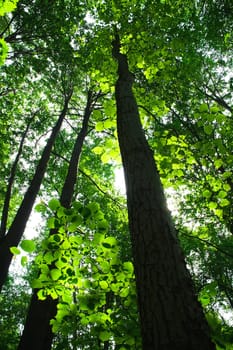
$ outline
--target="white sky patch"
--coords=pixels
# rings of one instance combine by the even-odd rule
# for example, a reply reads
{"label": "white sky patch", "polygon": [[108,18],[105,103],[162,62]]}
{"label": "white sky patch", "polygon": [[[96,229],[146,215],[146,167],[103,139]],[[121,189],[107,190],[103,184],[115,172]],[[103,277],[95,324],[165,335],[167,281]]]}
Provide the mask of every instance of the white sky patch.
{"label": "white sky patch", "polygon": [[116,168],[114,172],[115,172],[115,184],[114,182],[115,187],[120,193],[120,194],[124,195],[126,194],[126,190],[124,174],[123,167],[119,167],[121,168]]}

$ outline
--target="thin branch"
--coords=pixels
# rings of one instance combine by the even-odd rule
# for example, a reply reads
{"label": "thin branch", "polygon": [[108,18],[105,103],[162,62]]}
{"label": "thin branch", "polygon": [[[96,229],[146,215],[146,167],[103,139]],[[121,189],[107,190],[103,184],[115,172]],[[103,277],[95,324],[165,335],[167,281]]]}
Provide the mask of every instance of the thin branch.
{"label": "thin branch", "polygon": [[126,207],[120,203],[119,202],[118,200],[114,198],[107,192],[102,189],[93,179],[90,175],[86,174],[83,170],[79,168],[79,172],[85,176],[98,190],[106,196],[110,198],[120,209],[125,209]]}
{"label": "thin branch", "polygon": [[233,255],[232,255],[220,248],[216,245],[212,243],[197,236],[190,235],[185,233],[183,233],[181,234],[187,237],[196,239],[214,248],[223,254],[231,258],[233,258]]}
{"label": "thin branch", "polygon": [[[12,23],[14,20],[18,15],[18,13],[15,13],[14,16],[12,16],[11,20],[10,20],[4,30],[0,33],[0,37],[4,37],[3,36],[9,28]],[[7,38],[4,39],[7,41]]]}
{"label": "thin branch", "polygon": [[159,125],[164,128],[164,126],[153,113],[144,106],[142,105],[138,105],[138,108],[140,108],[144,110],[145,112],[146,110],[146,113],[153,117],[153,118],[158,124]]}

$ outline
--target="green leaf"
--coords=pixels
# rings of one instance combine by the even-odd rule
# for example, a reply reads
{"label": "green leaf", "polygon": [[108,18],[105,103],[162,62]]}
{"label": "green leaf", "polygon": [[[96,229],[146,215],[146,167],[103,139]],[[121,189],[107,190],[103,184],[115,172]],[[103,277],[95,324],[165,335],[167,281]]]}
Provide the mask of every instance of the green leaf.
{"label": "green leaf", "polygon": [[26,239],[22,241],[20,245],[21,248],[25,251],[29,253],[31,253],[35,250],[36,246],[34,241],[32,240],[28,240]]}
{"label": "green leaf", "polygon": [[101,231],[106,231],[108,227],[108,223],[107,220],[104,219],[102,220],[98,223],[98,229]]}
{"label": "green leaf", "polygon": [[209,202],[209,204],[208,205],[211,210],[215,209],[216,207],[217,209],[217,203],[215,202],[211,202],[213,201]]}
{"label": "green leaf", "polygon": [[50,272],[52,280],[56,281],[57,280],[59,279],[61,275],[61,271],[58,269],[52,269]]}
{"label": "green leaf", "polygon": [[199,111],[202,112],[208,112],[209,109],[208,104],[204,103],[199,106]]}
{"label": "green leaf", "polygon": [[53,217],[49,218],[47,221],[47,225],[49,229],[51,229],[55,228],[55,218]]}
{"label": "green leaf", "polygon": [[213,126],[209,124],[210,125],[205,125],[204,127],[204,131],[207,135],[211,135],[213,131]]}
{"label": "green leaf", "polygon": [[36,279],[32,281],[30,285],[31,285],[32,288],[37,289],[42,288],[42,286],[43,286],[41,281],[39,280],[41,279]]}
{"label": "green leaf", "polygon": [[24,268],[26,266],[27,262],[28,261],[27,256],[22,256],[21,260],[21,264]]}
{"label": "green leaf", "polygon": [[128,296],[129,292],[129,287],[125,287],[127,288],[123,288],[120,292],[120,297],[124,298]]}
{"label": "green leaf", "polygon": [[21,253],[20,248],[19,250],[16,246],[12,246],[11,248],[10,246],[10,250],[13,255],[19,255]]}
{"label": "green leaf", "polygon": [[117,246],[117,242],[115,237],[109,237],[105,238],[102,242],[102,245],[106,248],[111,248],[115,246],[116,244]]}
{"label": "green leaf", "polygon": [[109,332],[107,331],[103,331],[99,333],[99,339],[104,342],[108,341],[111,337],[113,335]]}
{"label": "green leaf", "polygon": [[36,212],[42,213],[46,212],[47,208],[45,204],[46,203],[41,202],[39,203],[36,205],[35,204],[35,208],[34,208]]}
{"label": "green leaf", "polygon": [[4,16],[6,12],[11,12],[16,8],[17,4],[17,2],[20,0],[2,0],[0,3],[0,16]]}
{"label": "green leaf", "polygon": [[222,159],[216,159],[214,162],[214,164],[217,170],[218,169],[223,165],[223,163]]}
{"label": "green leaf", "polygon": [[222,199],[226,197],[227,196],[227,192],[222,190],[220,192],[219,190],[218,197]]}
{"label": "green leaf", "polygon": [[99,284],[102,290],[103,289],[105,290],[108,289],[108,283],[105,281],[100,281]]}
{"label": "green leaf", "polygon": [[208,199],[210,198],[212,194],[211,191],[207,190],[204,190],[203,192],[203,196]]}
{"label": "green leaf", "polygon": [[47,298],[47,294],[45,290],[43,289],[42,289],[38,291],[37,295],[39,300],[45,300]]}
{"label": "green leaf", "polygon": [[221,199],[220,202],[220,206],[223,207],[230,205],[230,204],[229,200],[224,198],[225,199]]}
{"label": "green leaf", "polygon": [[103,147],[97,146],[96,147],[92,149],[92,152],[98,155],[102,154],[104,150]]}
{"label": "green leaf", "polygon": [[59,200],[55,198],[54,198],[49,201],[48,206],[51,210],[56,211],[61,205]]}
{"label": "green leaf", "polygon": [[111,129],[109,128],[115,127],[116,124],[115,121],[113,121],[109,119],[105,121],[104,122],[104,129]]}
{"label": "green leaf", "polygon": [[134,267],[132,263],[130,262],[124,262],[123,265],[123,270],[130,274],[133,274],[134,270]]}

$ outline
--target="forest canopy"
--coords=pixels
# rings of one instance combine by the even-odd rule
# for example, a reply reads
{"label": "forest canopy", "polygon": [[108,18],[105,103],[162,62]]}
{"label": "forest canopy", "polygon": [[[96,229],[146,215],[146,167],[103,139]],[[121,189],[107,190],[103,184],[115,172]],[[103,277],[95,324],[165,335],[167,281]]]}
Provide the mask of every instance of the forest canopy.
{"label": "forest canopy", "polygon": [[[113,0],[92,1],[2,0],[0,4],[0,209],[0,350],[101,349],[108,350],[147,349],[203,349],[233,350],[233,238],[233,138],[233,95],[233,3],[229,0],[145,0],[141,1]],[[124,171],[126,194],[117,188],[119,169]]]}

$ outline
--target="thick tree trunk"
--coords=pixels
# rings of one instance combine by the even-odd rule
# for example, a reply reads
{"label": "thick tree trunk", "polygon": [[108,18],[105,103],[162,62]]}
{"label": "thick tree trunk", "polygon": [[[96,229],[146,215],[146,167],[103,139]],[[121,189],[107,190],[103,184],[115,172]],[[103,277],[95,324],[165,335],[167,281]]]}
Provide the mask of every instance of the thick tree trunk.
{"label": "thick tree trunk", "polygon": [[21,204],[11,225],[6,235],[0,242],[0,291],[6,279],[13,255],[10,251],[10,246],[18,246],[19,243],[22,237],[35,200],[40,188],[47,166],[50,157],[51,151],[55,141],[57,135],[59,131],[68,109],[69,101],[73,93],[70,93],[65,99],[64,106],[62,111],[56,124],[53,129],[50,137],[44,149],[40,160],[37,166],[35,173],[27,190],[25,194]]}
{"label": "thick tree trunk", "polygon": [[117,121],[118,135],[126,182],[128,213],[133,252],[141,327],[143,350],[211,350],[215,348],[209,337],[208,327],[201,308],[194,293],[191,278],[186,268],[184,260],[176,235],[170,214],[167,208],[163,190],[152,152],[149,147],[142,129],[137,106],[132,90],[133,76],[128,67],[127,56],[120,53],[120,46],[119,37],[117,35],[113,45],[113,56],[118,60],[118,73],[119,77],[116,84]]}
{"label": "thick tree trunk", "polygon": [[[38,299],[37,294],[38,290],[34,290],[27,316],[24,329],[18,348],[18,350],[50,350],[52,345],[53,335],[50,323],[50,320],[55,317],[57,309],[58,300],[47,296],[46,300],[42,301]],[[92,112],[93,94],[89,92],[81,130],[80,131],[75,142],[70,160],[67,175],[63,187],[60,199],[61,205],[67,208],[69,208],[71,204],[75,186],[77,181],[77,172],[83,144],[88,130],[88,124],[91,113]],[[49,235],[55,234],[57,231],[53,228]]]}

